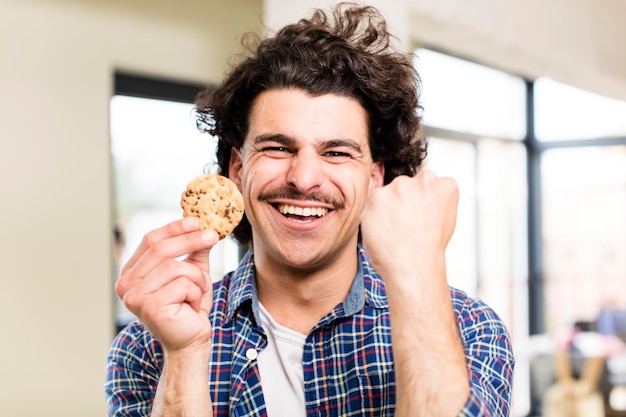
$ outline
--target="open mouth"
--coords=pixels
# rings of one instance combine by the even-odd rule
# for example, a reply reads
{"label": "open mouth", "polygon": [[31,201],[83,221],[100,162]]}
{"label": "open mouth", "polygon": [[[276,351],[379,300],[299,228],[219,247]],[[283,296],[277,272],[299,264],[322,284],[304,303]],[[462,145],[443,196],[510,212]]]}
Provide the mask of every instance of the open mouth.
{"label": "open mouth", "polygon": [[300,207],[292,205],[286,204],[278,204],[277,209],[280,213],[288,217],[297,218],[303,219],[309,217],[321,218],[327,214],[329,210],[328,208],[320,207]]}

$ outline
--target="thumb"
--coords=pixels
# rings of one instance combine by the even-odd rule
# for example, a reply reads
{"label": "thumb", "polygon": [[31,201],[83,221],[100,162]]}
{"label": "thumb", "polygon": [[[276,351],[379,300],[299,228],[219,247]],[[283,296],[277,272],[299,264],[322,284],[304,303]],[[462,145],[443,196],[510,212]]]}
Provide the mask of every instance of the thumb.
{"label": "thumb", "polygon": [[207,316],[209,315],[212,308],[213,290],[213,283],[210,274],[210,253],[212,249],[219,240],[218,234],[214,232],[210,248],[190,254],[189,260],[197,265],[202,270],[206,280],[206,290],[202,296],[200,302],[200,310]]}
{"label": "thumb", "polygon": [[200,311],[202,311],[204,315],[209,316],[212,308],[213,290],[212,283],[209,279],[208,285],[208,289],[203,295],[200,301]]}
{"label": "thumb", "polygon": [[[186,261],[196,266],[201,269],[204,274],[209,278],[210,264],[210,252],[214,246],[218,243],[219,239],[219,235],[214,231],[210,230],[203,231],[203,239],[206,245],[204,248],[190,254],[186,257]],[[210,279],[207,280],[210,282]]]}

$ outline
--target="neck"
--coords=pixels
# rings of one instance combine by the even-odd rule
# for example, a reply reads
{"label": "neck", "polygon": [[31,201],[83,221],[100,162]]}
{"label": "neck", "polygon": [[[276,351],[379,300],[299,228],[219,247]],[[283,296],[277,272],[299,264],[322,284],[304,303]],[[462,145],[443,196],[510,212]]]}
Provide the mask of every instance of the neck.
{"label": "neck", "polygon": [[255,251],[256,279],[259,300],[278,323],[306,335],[318,323],[320,319],[334,309],[336,305],[344,301],[350,289],[357,270],[357,261],[356,250],[354,250],[351,257],[338,259],[329,266],[314,270],[305,270],[293,268],[278,263],[258,261]]}

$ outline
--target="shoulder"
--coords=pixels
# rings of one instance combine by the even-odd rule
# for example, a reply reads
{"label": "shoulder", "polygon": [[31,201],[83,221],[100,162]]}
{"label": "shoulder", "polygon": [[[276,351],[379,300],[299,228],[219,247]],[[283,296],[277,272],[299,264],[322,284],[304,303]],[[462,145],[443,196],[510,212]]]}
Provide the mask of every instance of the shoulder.
{"label": "shoulder", "polygon": [[464,321],[470,320],[470,319],[479,321],[490,320],[501,323],[501,319],[493,309],[489,305],[479,298],[469,296],[466,292],[450,286],[450,292],[453,308],[457,316]]}

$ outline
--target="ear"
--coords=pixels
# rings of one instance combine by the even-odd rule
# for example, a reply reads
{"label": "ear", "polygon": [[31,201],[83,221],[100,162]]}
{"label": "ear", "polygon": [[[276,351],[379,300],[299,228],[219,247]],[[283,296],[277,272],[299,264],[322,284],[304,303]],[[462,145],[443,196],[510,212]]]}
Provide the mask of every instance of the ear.
{"label": "ear", "polygon": [[241,182],[243,166],[243,157],[239,148],[232,147],[231,152],[229,164],[229,177],[237,186],[241,191]]}
{"label": "ear", "polygon": [[377,162],[373,164],[369,187],[369,192],[376,188],[382,187],[384,184],[384,162]]}

